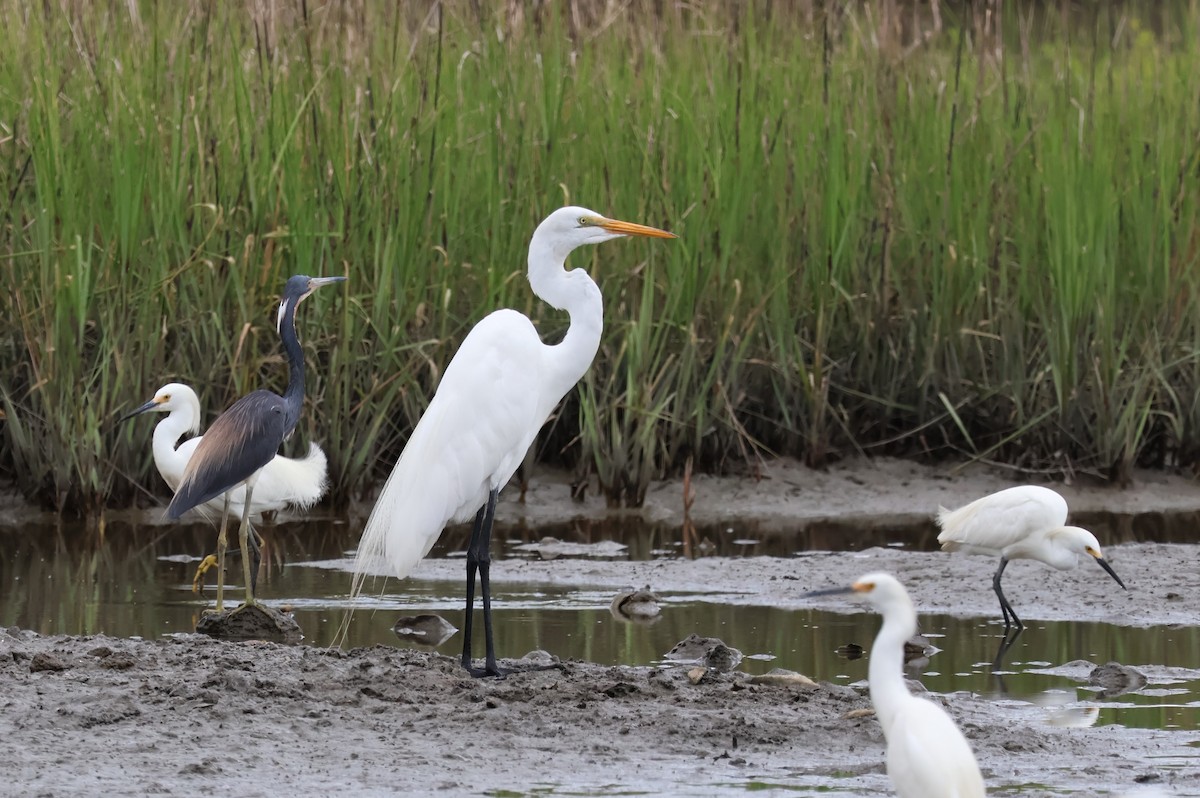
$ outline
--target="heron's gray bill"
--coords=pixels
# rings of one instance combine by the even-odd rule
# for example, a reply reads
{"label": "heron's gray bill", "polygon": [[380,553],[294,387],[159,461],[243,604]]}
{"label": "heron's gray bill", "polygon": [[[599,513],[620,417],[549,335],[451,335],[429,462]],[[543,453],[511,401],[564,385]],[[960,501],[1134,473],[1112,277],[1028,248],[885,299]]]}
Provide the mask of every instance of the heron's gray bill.
{"label": "heron's gray bill", "polygon": [[824,589],[813,591],[803,594],[803,598],[817,597],[835,595],[844,595],[856,592],[853,586],[842,586],[838,587]]}
{"label": "heron's gray bill", "polygon": [[1103,558],[1096,558],[1097,563],[1124,589],[1128,590],[1128,589],[1120,578],[1115,572],[1109,563]]}
{"label": "heron's gray bill", "polygon": [[128,413],[120,418],[117,423],[121,423],[129,419],[153,409],[159,404],[153,399]]}
{"label": "heron's gray bill", "polygon": [[314,288],[331,283],[344,281],[348,278],[344,276],[330,276],[328,277],[315,277],[310,279],[310,285]]}

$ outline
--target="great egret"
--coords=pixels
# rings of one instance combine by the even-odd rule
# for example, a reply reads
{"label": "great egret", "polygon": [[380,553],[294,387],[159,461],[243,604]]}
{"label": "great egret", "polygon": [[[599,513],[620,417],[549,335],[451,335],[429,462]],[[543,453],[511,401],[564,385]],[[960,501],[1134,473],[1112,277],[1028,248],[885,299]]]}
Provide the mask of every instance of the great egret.
{"label": "great egret", "polygon": [[810,596],[850,593],[869,604],[883,616],[883,624],[871,648],[868,672],[870,696],[887,743],[887,772],[894,788],[901,798],[972,798],[985,795],[984,783],[974,755],[965,737],[945,711],[932,702],[912,695],[906,687],[903,676],[904,643],[917,633],[916,611],[904,587],[890,574],[879,572],[865,575],[849,586],[811,592]]}
{"label": "great egret", "polygon": [[[318,287],[347,279],[340,276],[321,278],[297,275],[287,281],[277,317],[277,326],[289,363],[289,383],[283,395],[260,389],[240,398],[214,421],[189,459],[176,493],[167,509],[168,518],[177,519],[185,512],[240,486],[246,488],[238,537],[242,553],[247,607],[254,604],[249,543],[250,513],[254,503],[254,490],[261,471],[276,455],[280,446],[294,430],[302,411],[305,373],[304,356],[295,330],[295,315],[298,305]],[[224,560],[227,543],[223,524],[217,547],[218,589],[217,611],[222,609]]]}
{"label": "great egret", "polygon": [[940,507],[937,520],[942,530],[937,538],[943,550],[1000,557],[1000,564],[993,578],[993,587],[1000,603],[1005,623],[1005,634],[1014,624],[1019,632],[1025,627],[1004,595],[1001,586],[1001,576],[1011,559],[1034,559],[1060,570],[1074,568],[1079,555],[1089,555],[1124,589],[1128,589],[1103,556],[1098,541],[1092,533],[1082,528],[1066,525],[1068,510],[1066,502],[1058,493],[1045,487],[1028,485],[1009,488],[981,498],[953,511]]}
{"label": "great egret", "polygon": [[[396,577],[406,577],[431,548],[447,523],[475,520],[467,552],[466,603],[462,665],[475,676],[501,675],[495,656],[491,614],[490,541],[497,496],[518,467],[535,436],[556,405],[584,374],[598,349],[603,323],[602,294],[584,269],[565,270],[565,259],[575,248],[624,236],[675,238],[673,234],[650,227],[610,219],[583,207],[567,207],[554,211],[536,229],[529,245],[528,278],[534,294],[571,317],[564,339],[554,346],[543,343],[529,318],[512,309],[496,310],[473,327],[446,369],[435,394],[408,441],[371,514],[358,547],[352,595],[360,591],[366,571],[381,558]],[[476,573],[480,579],[486,650],[484,668],[472,668],[472,619]]]}
{"label": "great egret", "polygon": [[[191,387],[181,383],[170,383],[159,388],[152,399],[121,418],[121,422],[148,412],[168,414],[155,427],[152,439],[152,451],[157,470],[173,492],[181,482],[187,464],[201,439],[198,435],[202,415],[199,399]],[[251,517],[281,510],[288,506],[303,510],[318,502],[327,488],[327,457],[317,443],[311,443],[306,457],[293,459],[277,455],[263,468],[257,480],[250,513]],[[241,519],[245,502],[245,487],[239,486],[195,508],[206,516],[219,515],[223,529],[230,516]],[[197,571],[196,584],[215,558],[209,556]],[[195,436],[177,445],[180,437],[188,432]]]}

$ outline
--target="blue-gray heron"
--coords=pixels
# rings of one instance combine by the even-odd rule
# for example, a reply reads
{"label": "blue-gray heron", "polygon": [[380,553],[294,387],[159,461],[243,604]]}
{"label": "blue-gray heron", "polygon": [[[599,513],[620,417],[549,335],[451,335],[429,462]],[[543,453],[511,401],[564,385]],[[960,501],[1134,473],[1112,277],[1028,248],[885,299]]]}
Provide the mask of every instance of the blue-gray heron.
{"label": "blue-gray heron", "polygon": [[[319,278],[296,274],[287,281],[277,316],[277,326],[289,364],[289,381],[283,396],[262,388],[240,398],[213,422],[190,458],[176,493],[167,509],[168,518],[177,519],[185,512],[240,486],[246,487],[239,536],[242,554],[247,606],[254,603],[250,548],[250,509],[253,505],[253,491],[260,472],[275,456],[280,446],[293,432],[302,411],[305,375],[304,357],[295,329],[295,313],[300,303],[319,287],[347,279],[340,276]],[[218,588],[217,610],[222,610],[224,562],[227,543],[223,524],[217,546]]]}
{"label": "blue-gray heron", "polygon": [[[199,434],[202,413],[199,399],[192,387],[181,383],[169,383],[158,389],[153,398],[121,418],[122,422],[142,414],[153,412],[167,414],[155,427],[152,439],[152,453],[157,470],[173,492],[178,488],[188,463],[202,439]],[[310,442],[308,454],[302,458],[290,458],[277,454],[261,470],[256,481],[250,513],[252,518],[289,507],[304,510],[319,501],[327,487],[327,457],[319,445]],[[238,486],[196,508],[205,516],[220,515],[222,528],[226,525],[229,517],[240,519],[246,503],[246,492],[244,486]],[[193,582],[193,590],[198,591],[203,573],[217,561],[210,554],[202,563]],[[179,444],[180,437],[188,433],[195,435]]]}
{"label": "blue-gray heron", "polygon": [[[583,269],[565,270],[565,259],[577,247],[625,236],[676,237],[666,231],[606,218],[582,207],[566,207],[553,212],[535,229],[528,251],[528,278],[534,294],[571,317],[566,337],[557,345],[544,344],[530,319],[515,310],[494,311],[471,330],[445,371],[435,395],[409,439],[370,516],[358,548],[352,594],[360,592],[365,572],[381,558],[398,578],[406,576],[429,551],[447,523],[475,519],[467,554],[466,603],[462,665],[475,676],[502,675],[495,656],[492,625],[490,579],[490,538],[497,497],[523,459],[536,434],[560,400],[588,370],[598,348],[604,321],[601,290]],[[486,649],[484,668],[472,668],[472,617],[476,574],[480,581]]]}

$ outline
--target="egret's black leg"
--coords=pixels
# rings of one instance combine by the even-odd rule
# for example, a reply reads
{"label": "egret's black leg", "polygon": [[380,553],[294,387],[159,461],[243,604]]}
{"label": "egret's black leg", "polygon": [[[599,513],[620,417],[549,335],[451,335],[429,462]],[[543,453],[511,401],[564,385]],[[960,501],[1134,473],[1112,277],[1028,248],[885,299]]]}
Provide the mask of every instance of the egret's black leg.
{"label": "egret's black leg", "polygon": [[1001,586],[1001,577],[1008,563],[1007,559],[1002,557],[1000,561],[1000,565],[993,578],[993,586],[1000,603],[1005,622],[1005,631],[1006,635],[1011,626],[1015,625],[1018,631],[1022,630],[1024,626],[1007,600],[1003,593]]}
{"label": "egret's black leg", "polygon": [[[490,537],[498,491],[491,490],[486,505],[477,513],[467,551],[466,605],[465,610],[462,666],[476,677],[505,675],[498,667],[495,659],[491,612],[490,579]],[[486,653],[485,667],[481,669],[472,666],[472,640],[474,589],[476,573],[479,574],[484,617]]]}
{"label": "egret's black leg", "polygon": [[472,638],[475,577],[478,570],[478,561],[477,557],[478,541],[483,526],[483,522],[487,507],[486,505],[477,512],[467,550],[466,567],[466,597],[464,623],[464,640],[461,664],[467,670],[472,670]]}
{"label": "egret's black leg", "polygon": [[503,675],[497,664],[495,655],[490,586],[490,554],[491,534],[498,491],[494,489],[490,492],[483,521],[483,528],[480,535],[480,547],[478,563],[484,620],[485,642],[485,662],[484,675]]}

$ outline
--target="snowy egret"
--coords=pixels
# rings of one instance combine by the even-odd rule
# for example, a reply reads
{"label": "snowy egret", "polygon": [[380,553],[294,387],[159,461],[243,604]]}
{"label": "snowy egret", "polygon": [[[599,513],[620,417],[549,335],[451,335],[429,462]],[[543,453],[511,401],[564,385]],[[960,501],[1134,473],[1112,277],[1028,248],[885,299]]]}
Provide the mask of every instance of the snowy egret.
{"label": "snowy egret", "polygon": [[868,672],[870,696],[887,743],[887,772],[894,788],[901,798],[972,798],[985,795],[985,787],[976,759],[965,737],[945,711],[930,701],[912,695],[906,687],[902,673],[904,644],[917,632],[916,612],[905,588],[890,574],[879,572],[865,575],[849,586],[811,592],[808,596],[850,594],[869,604],[883,616],[883,624],[871,648]]}
{"label": "snowy egret", "polygon": [[[155,427],[152,439],[153,459],[160,474],[173,492],[178,487],[189,460],[202,438],[198,435],[202,414],[199,400],[192,387],[181,383],[169,383],[158,389],[153,398],[121,418],[121,422],[145,413],[154,412],[168,414]],[[257,480],[250,512],[251,517],[279,511],[288,506],[302,510],[312,506],[323,496],[327,486],[327,457],[317,443],[311,443],[306,457],[293,459],[277,455],[264,467]],[[229,517],[241,518],[245,501],[245,487],[239,486],[195,508],[205,516],[220,515],[222,528],[226,525]],[[216,561],[210,554],[198,569],[194,589],[199,583],[204,571]],[[188,432],[195,436],[177,445],[180,437]]]}
{"label": "snowy egret", "polygon": [[[493,312],[471,330],[445,371],[433,399],[413,431],[370,516],[358,548],[352,594],[358,594],[366,573],[378,559],[386,562],[393,576],[406,577],[434,544],[447,523],[475,520],[467,552],[466,603],[462,665],[475,676],[502,675],[495,656],[492,627],[490,577],[490,536],[498,494],[512,476],[548,415],[588,369],[598,348],[604,322],[601,290],[583,269],[565,270],[566,257],[577,247],[625,236],[676,237],[662,230],[610,219],[585,208],[567,207],[554,211],[536,229],[529,244],[528,277],[533,293],[557,309],[567,311],[571,322],[563,340],[554,346],[543,343],[530,319],[511,308]],[[484,668],[472,668],[472,619],[476,574],[480,581],[486,649]]]}
{"label": "snowy egret", "polygon": [[1082,528],[1066,525],[1068,510],[1066,502],[1058,493],[1045,487],[1028,485],[1009,488],[981,498],[953,511],[939,508],[938,523],[941,529],[938,540],[943,550],[1000,556],[1000,565],[993,578],[993,588],[999,600],[1004,617],[1006,634],[1013,624],[1019,631],[1025,627],[1005,597],[1001,587],[1001,577],[1010,559],[1035,559],[1060,570],[1073,569],[1080,555],[1090,555],[1122,588],[1128,589],[1103,556],[1098,541],[1092,533]]}
{"label": "snowy egret", "polygon": [[[276,455],[280,446],[293,432],[302,410],[305,373],[304,356],[295,330],[295,315],[298,305],[318,287],[347,279],[340,276],[321,278],[297,275],[287,281],[277,317],[277,328],[289,362],[289,381],[283,396],[261,389],[240,398],[214,421],[190,457],[175,495],[167,509],[168,518],[177,519],[185,512],[242,485],[245,489],[239,537],[242,554],[247,607],[254,604],[250,551],[250,512],[254,504],[254,488],[262,471]],[[218,589],[217,611],[222,610],[225,551],[227,544],[223,524],[217,547]]]}

